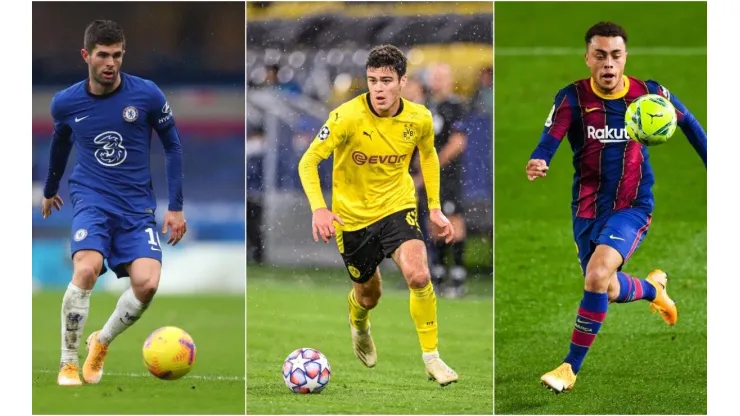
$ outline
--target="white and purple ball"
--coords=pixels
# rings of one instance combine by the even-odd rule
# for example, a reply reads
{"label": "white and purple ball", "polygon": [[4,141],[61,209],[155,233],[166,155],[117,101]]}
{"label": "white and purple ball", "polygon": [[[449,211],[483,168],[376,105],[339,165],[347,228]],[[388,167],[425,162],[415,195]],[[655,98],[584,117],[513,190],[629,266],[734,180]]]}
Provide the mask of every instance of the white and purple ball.
{"label": "white and purple ball", "polygon": [[328,360],[322,353],[315,349],[309,348],[301,348],[292,352],[284,361],[282,374],[285,383],[288,388],[295,393],[307,394],[320,392],[326,387],[329,382],[331,374],[331,369]]}

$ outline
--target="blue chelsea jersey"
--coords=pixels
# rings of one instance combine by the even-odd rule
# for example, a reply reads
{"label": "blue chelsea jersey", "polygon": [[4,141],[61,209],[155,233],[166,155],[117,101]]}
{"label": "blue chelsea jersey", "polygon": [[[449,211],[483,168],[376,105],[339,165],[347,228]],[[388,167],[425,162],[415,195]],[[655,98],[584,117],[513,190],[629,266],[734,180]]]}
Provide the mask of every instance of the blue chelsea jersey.
{"label": "blue chelsea jersey", "polygon": [[120,213],[153,213],[156,207],[150,172],[150,150],[152,131],[156,130],[160,136],[174,125],[173,114],[163,92],[151,81],[121,72],[121,82],[118,88],[109,94],[101,96],[91,94],[87,89],[87,80],[78,83],[56,94],[51,103],[55,134],[64,138],[71,137],[77,152],[77,163],[69,179],[70,195],[75,211],[93,205]]}

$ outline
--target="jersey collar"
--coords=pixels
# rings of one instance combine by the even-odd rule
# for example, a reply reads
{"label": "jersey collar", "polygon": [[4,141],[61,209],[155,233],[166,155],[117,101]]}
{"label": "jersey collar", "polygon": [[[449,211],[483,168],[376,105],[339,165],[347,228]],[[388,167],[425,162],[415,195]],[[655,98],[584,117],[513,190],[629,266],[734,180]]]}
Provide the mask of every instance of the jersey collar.
{"label": "jersey collar", "polygon": [[593,92],[600,98],[608,100],[619,99],[623,98],[628,92],[630,87],[630,83],[629,78],[625,75],[623,75],[624,87],[621,91],[611,94],[604,94],[599,92],[594,82],[593,78],[590,78],[590,85]]}
{"label": "jersey collar", "polygon": [[94,94],[90,92],[89,85],[89,78],[85,81],[84,85],[84,89],[88,96],[97,99],[105,99],[110,97],[122,90],[125,79],[124,73],[122,72],[120,73],[121,81],[118,86],[114,90],[107,94],[101,95]]}
{"label": "jersey collar", "polygon": [[[367,104],[371,112],[377,117],[381,117],[375,110],[372,105],[370,96],[370,92],[366,93],[366,98]],[[399,107],[397,111],[392,117],[395,117],[401,114],[404,108],[404,102],[403,98],[399,98],[400,102],[400,103]]]}

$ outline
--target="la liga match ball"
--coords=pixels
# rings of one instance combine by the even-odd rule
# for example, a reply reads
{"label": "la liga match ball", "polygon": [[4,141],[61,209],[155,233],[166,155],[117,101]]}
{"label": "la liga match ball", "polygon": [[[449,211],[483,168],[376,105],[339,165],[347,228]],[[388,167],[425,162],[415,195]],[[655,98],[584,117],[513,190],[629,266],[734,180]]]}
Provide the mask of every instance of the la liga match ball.
{"label": "la liga match ball", "polygon": [[676,129],[677,123],[677,117],[675,109],[669,99],[657,94],[648,94],[639,97],[630,103],[625,114],[625,125],[627,132],[631,139],[647,146],[652,146],[662,144],[672,137]]}
{"label": "la liga match ball", "polygon": [[143,346],[143,357],[145,365],[151,374],[158,378],[165,380],[175,380],[184,376],[190,372],[196,360],[196,346],[191,336],[185,331],[179,328],[172,326],[166,326],[158,329],[152,332],[146,340]]}
{"label": "la liga match ball", "polygon": [[327,359],[322,353],[315,349],[311,348],[299,348],[291,353],[284,361],[282,373],[284,382],[288,388],[295,393],[306,394],[319,393],[328,385],[331,375],[331,370],[330,365]]}

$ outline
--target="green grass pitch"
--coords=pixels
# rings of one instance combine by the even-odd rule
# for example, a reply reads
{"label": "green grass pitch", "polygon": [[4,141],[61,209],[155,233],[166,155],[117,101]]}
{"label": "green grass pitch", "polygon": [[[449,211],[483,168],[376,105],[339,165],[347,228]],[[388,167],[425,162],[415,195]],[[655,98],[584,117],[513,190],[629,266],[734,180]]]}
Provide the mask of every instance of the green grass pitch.
{"label": "green grass pitch", "polygon": [[[33,364],[32,411],[36,414],[245,414],[244,296],[177,296],[157,295],[150,307],[138,322],[116,338],[110,347],[101,384],[70,387],[61,387],[56,384],[60,355],[60,310],[63,292],[45,292],[33,295],[32,360]],[[172,381],[160,380],[148,374],[142,358],[143,343],[152,330],[169,325],[181,327],[193,337],[197,348],[196,362],[190,373],[180,380]],[[90,333],[101,328],[115,307],[118,296],[103,292],[94,292],[91,298],[91,307],[80,349],[80,365],[84,361],[86,354],[84,342]]]}
{"label": "green grass pitch", "polygon": [[[566,142],[560,146],[547,177],[530,184],[523,170],[538,140],[556,92],[570,82],[590,76],[584,60],[586,29],[600,20],[612,20],[626,27],[629,41],[626,73],[644,79],[656,79],[677,95],[707,130],[707,101],[706,16],[706,3],[640,3],[632,2],[565,3],[497,2],[495,12],[495,208],[495,413],[503,414],[706,414],[707,410],[707,358],[706,211],[707,175],[704,165],[679,129],[669,143],[649,149],[656,178],[655,190],[656,206],[650,231],[624,271],[644,278],[653,268],[662,268],[670,274],[668,289],[679,308],[678,325],[669,329],[657,315],[651,314],[647,301],[610,306],[606,320],[585,362],[572,393],[556,396],[539,386],[539,376],[559,365],[567,352],[574,318],[583,290],[583,280],[577,261],[570,217],[572,152]],[[571,48],[558,56],[546,54],[550,47]]]}
{"label": "green grass pitch", "polygon": [[[493,407],[492,280],[490,275],[469,276],[471,295],[463,299],[451,300],[438,297],[439,347],[442,358],[459,373],[460,382],[443,388],[426,379],[417,336],[409,311],[409,292],[403,285],[401,273],[388,271],[382,275],[384,290],[379,304],[370,314],[374,340],[378,349],[378,364],[372,369],[365,368],[354,356],[351,343],[346,296],[352,286],[345,269],[299,269],[249,266],[248,270],[247,299],[247,414],[491,414]],[[327,356],[332,369],[332,377],[327,387],[318,395],[298,395],[287,389],[281,375],[282,363],[290,352],[301,347],[316,348]]]}

